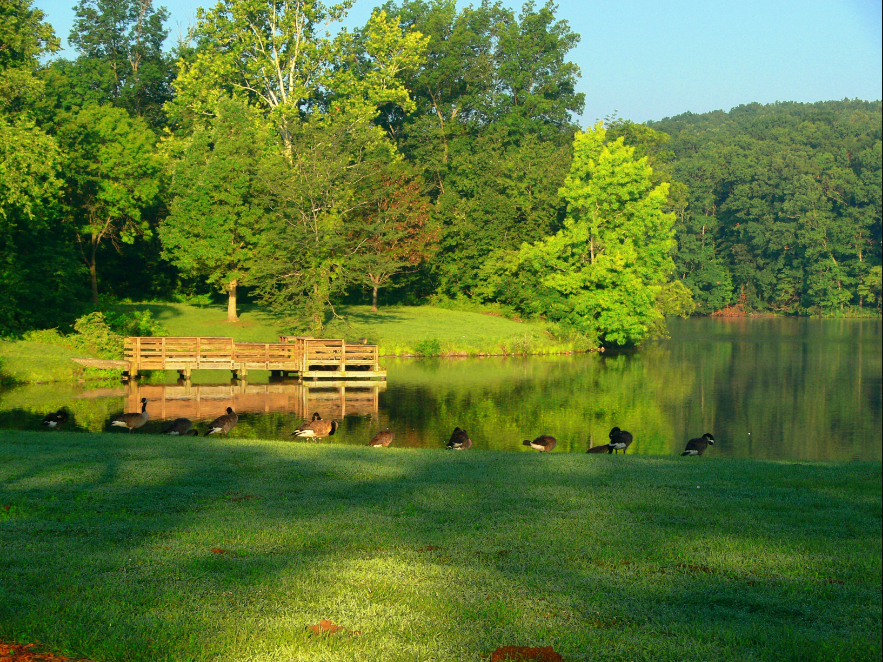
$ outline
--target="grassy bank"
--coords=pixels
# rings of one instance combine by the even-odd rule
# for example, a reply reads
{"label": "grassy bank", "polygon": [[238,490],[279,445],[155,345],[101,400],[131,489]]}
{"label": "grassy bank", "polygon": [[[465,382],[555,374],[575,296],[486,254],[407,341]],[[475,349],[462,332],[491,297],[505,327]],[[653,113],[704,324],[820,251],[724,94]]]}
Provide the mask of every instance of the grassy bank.
{"label": "grassy bank", "polygon": [[[369,306],[349,306],[337,308],[343,319],[332,320],[323,331],[322,337],[341,337],[354,342],[360,338],[367,338],[373,344],[378,344],[382,355],[432,354],[437,355],[465,355],[523,353],[541,354],[583,350],[588,346],[575,339],[556,337],[554,327],[539,323],[515,321],[494,315],[424,306],[418,307],[391,307],[372,312]],[[174,336],[228,336],[242,342],[274,342],[284,330],[280,320],[253,305],[240,306],[240,323],[226,322],[226,308],[221,306],[193,306],[185,304],[159,303],[120,305],[120,311],[150,310],[153,317]]]}
{"label": "grassy bank", "polygon": [[[147,435],[0,432],[0,565],[0,640],[40,641],[58,651],[99,661],[138,660],[479,660],[501,645],[551,646],[567,660],[878,660],[881,652],[881,464],[811,465],[680,458],[372,449],[253,440],[171,439]],[[359,633],[316,636],[307,628],[323,619]]]}
{"label": "grassy bank", "polygon": [[0,385],[9,384],[76,380],[85,376],[84,368],[73,361],[71,357],[81,357],[86,356],[85,352],[62,346],[29,341],[0,341]]}

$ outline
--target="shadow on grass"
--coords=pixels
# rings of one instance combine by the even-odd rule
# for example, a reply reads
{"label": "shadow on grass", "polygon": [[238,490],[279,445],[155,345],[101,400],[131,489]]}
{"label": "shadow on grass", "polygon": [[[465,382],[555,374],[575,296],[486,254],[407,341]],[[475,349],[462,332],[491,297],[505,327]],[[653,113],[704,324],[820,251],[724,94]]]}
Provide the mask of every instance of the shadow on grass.
{"label": "shadow on grass", "polygon": [[[795,659],[798,643],[811,659],[827,659],[835,644],[851,659],[876,659],[880,646],[860,638],[879,633],[879,552],[861,548],[879,534],[879,464],[835,467],[733,462],[648,461],[635,458],[355,449],[221,439],[169,439],[156,436],[0,433],[0,523],[4,539],[0,554],[5,580],[0,590],[0,637],[39,641],[100,660],[289,659],[291,650],[308,659],[426,659],[433,650],[442,659],[471,659],[506,644],[554,645],[568,659]],[[331,642],[311,637],[305,628],[325,617],[363,636]],[[811,493],[780,483],[797,476],[827,487]],[[390,646],[400,657],[378,654]],[[772,499],[757,506],[758,494]]]}

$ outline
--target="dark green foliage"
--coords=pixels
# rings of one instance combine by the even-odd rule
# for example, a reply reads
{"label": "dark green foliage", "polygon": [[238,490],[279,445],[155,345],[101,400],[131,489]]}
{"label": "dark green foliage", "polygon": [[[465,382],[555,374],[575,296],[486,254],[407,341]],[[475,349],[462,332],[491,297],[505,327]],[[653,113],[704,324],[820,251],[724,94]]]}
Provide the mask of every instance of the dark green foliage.
{"label": "dark green foliage", "polygon": [[570,114],[583,110],[583,95],[574,92],[579,69],[564,57],[580,41],[563,20],[556,20],[552,2],[537,9],[533,3],[525,4],[519,16],[498,2],[466,7],[458,12],[453,0],[415,1],[383,5],[388,14],[399,15],[404,29],[415,28],[430,38],[425,64],[405,77],[417,110],[407,116],[397,107],[386,107],[379,119],[405,156],[421,170],[443,231],[440,252],[429,264],[434,287],[442,294],[472,296],[480,279],[479,272],[491,250],[517,248],[522,242],[538,240],[560,227],[564,208],[556,193],[569,169],[575,125]]}
{"label": "dark green foliage", "polygon": [[652,128],[671,134],[670,150],[676,155],[671,167],[674,178],[686,186],[687,196],[677,214],[678,249],[675,259],[679,276],[693,292],[702,312],[718,310],[739,299],[749,308],[794,313],[841,314],[860,307],[879,307],[881,244],[881,102],[843,101],[811,104],[787,103],[739,106],[729,113],[687,114],[651,123]]}

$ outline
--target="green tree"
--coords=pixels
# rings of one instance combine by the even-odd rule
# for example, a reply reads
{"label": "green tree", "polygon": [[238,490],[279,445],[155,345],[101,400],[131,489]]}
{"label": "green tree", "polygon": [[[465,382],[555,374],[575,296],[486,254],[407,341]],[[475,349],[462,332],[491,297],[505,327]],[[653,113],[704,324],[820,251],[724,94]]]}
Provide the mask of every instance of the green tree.
{"label": "green tree", "polygon": [[370,248],[358,220],[369,214],[385,177],[395,170],[396,151],[368,121],[339,123],[317,117],[291,128],[288,144],[273,171],[274,177],[267,182],[272,210],[269,222],[259,238],[250,270],[251,280],[260,296],[295,328],[307,328],[318,334],[324,326],[326,311],[334,313],[333,299],[364,278],[365,256]]}
{"label": "green tree", "polygon": [[216,96],[222,93],[243,98],[272,116],[287,148],[306,113],[319,111],[340,116],[373,117],[379,104],[392,103],[409,109],[411,104],[407,91],[397,77],[402,70],[415,66],[420,61],[426,40],[416,32],[402,33],[397,22],[382,12],[374,12],[366,27],[368,51],[359,54],[354,46],[353,35],[342,29],[334,39],[327,36],[326,30],[343,19],[353,0],[329,6],[314,0],[221,0],[212,10],[198,12],[199,21],[195,33],[199,45],[192,61],[181,61],[179,77],[175,85],[178,92],[177,105],[198,115],[210,109]]}
{"label": "green tree", "polygon": [[379,178],[361,212],[354,215],[350,225],[354,228],[352,237],[359,247],[354,272],[363,274],[362,280],[372,291],[372,311],[378,311],[378,289],[388,285],[394,276],[408,269],[414,269],[434,253],[440,233],[431,216],[428,201],[420,192],[420,182],[405,172],[398,174],[396,164],[390,164],[389,172]]}
{"label": "green tree", "polygon": [[25,110],[41,90],[41,82],[35,75],[39,65],[39,57],[56,52],[61,46],[50,24],[44,22],[45,15],[41,10],[32,8],[33,0],[0,0],[0,91],[0,112],[15,113]]}
{"label": "green tree", "polygon": [[149,222],[153,208],[159,203],[161,180],[161,163],[155,148],[156,137],[143,120],[131,117],[124,110],[106,105],[91,105],[85,107],[60,128],[58,138],[66,153],[65,174],[64,215],[74,229],[79,250],[90,275],[93,303],[98,304],[98,282],[97,267],[100,245],[108,240],[117,248],[120,242],[133,243],[136,237],[150,232]]}
{"label": "green tree", "polygon": [[70,93],[96,103],[111,103],[144,118],[152,127],[160,127],[165,121],[162,105],[171,98],[170,82],[172,75],[171,60],[161,50],[168,33],[162,24],[170,17],[166,7],[154,8],[152,0],[80,0],[75,7],[75,20],[68,40],[80,55],[74,63],[60,63],[55,67],[69,79]]}
{"label": "green tree", "polygon": [[683,307],[683,288],[676,287],[673,292],[667,283],[674,266],[670,254],[673,247],[673,214],[665,213],[669,185],[664,182],[653,185],[653,174],[646,157],[635,159],[634,148],[624,145],[623,137],[609,142],[602,124],[598,123],[590,132],[576,134],[573,164],[560,193],[569,206],[562,231],[533,244],[527,244],[503,262],[503,269],[497,274],[496,283],[506,282],[513,274],[527,273],[537,304],[533,311],[567,323],[588,335],[597,335],[607,344],[627,345],[640,343],[650,334],[663,328],[663,315],[673,302]]}
{"label": "green tree", "polygon": [[172,197],[168,216],[160,223],[159,233],[163,246],[163,256],[188,275],[205,277],[209,283],[228,293],[228,322],[237,322],[237,287],[246,277],[257,235],[263,228],[267,214],[267,179],[273,176],[270,160],[274,146],[271,138],[256,112],[241,101],[222,98],[218,102],[215,112],[206,128],[198,127],[188,140],[172,144],[173,171],[169,193]]}

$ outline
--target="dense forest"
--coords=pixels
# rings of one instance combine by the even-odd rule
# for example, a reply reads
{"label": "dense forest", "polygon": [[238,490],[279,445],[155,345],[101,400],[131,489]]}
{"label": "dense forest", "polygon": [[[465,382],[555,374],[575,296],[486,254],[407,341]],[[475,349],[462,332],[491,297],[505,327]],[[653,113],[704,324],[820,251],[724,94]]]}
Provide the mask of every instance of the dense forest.
{"label": "dense forest", "polygon": [[243,294],[280,314],[294,328],[319,332],[340,304],[372,302],[496,307],[502,312],[546,319],[607,344],[634,344],[663,328],[665,314],[767,312],[834,315],[880,314],[881,290],[881,102],[850,101],[741,106],[727,113],[687,114],[641,125],[614,117],[581,131],[577,121],[585,100],[575,89],[581,71],[566,57],[580,39],[548,4],[526,3],[518,13],[490,0],[458,9],[454,0],[404,0],[379,6],[365,25],[351,31],[339,27],[353,0],[334,5],[304,0],[223,0],[199,13],[197,24],[170,45],[166,10],[147,0],[79,0],[70,40],[76,59],[55,58],[60,42],[32,0],[0,0],[0,290],[3,294],[0,336],[71,324],[75,317],[118,300],[200,300],[223,296],[232,322]]}

